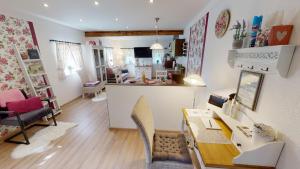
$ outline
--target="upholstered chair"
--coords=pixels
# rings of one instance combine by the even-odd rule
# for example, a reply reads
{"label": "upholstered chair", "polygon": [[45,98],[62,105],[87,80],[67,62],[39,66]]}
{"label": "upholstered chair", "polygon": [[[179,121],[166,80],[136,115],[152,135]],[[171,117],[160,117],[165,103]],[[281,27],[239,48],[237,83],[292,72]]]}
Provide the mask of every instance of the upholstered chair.
{"label": "upholstered chair", "polygon": [[186,144],[184,135],[179,132],[161,132],[155,131],[154,126],[153,115],[150,108],[147,103],[146,98],[142,95],[137,102],[134,108],[131,116],[133,120],[136,124],[142,138],[144,142],[145,147],[146,159],[146,169],[193,169],[193,167]]}

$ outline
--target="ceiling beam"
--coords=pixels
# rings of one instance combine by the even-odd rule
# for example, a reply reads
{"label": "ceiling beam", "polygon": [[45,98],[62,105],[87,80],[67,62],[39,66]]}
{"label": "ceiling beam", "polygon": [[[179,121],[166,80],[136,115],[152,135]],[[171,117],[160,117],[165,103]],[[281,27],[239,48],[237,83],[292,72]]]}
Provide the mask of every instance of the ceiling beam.
{"label": "ceiling beam", "polygon": [[[156,30],[135,30],[133,31],[95,31],[85,32],[85,37],[97,37],[114,36],[151,36],[156,35]],[[160,35],[183,35],[184,31],[182,30],[159,30],[158,33]]]}

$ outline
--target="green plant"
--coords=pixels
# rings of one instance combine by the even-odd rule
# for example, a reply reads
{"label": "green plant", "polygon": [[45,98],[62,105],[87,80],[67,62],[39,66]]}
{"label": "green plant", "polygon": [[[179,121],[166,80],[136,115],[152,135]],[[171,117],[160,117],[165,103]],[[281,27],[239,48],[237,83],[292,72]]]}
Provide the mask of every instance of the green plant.
{"label": "green plant", "polygon": [[236,21],[236,25],[235,23],[230,30],[234,30],[235,32],[235,34],[233,36],[234,40],[243,40],[246,36],[247,38],[246,25],[245,20],[243,20],[242,24],[238,21]]}

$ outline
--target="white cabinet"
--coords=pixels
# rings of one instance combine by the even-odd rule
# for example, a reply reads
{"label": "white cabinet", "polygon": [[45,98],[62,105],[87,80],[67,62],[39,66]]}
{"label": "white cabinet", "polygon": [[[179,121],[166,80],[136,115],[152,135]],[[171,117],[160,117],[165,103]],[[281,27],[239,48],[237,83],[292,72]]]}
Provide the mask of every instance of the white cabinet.
{"label": "white cabinet", "polygon": [[103,48],[99,47],[93,47],[93,53],[95,65],[96,74],[97,78],[97,80],[101,82],[105,82],[105,84],[107,80],[106,73],[106,60],[104,54]]}
{"label": "white cabinet", "polygon": [[140,79],[142,76],[144,72],[147,79],[152,79],[152,66],[137,66],[136,65],[135,70],[136,79]]}
{"label": "white cabinet", "polygon": [[270,46],[266,47],[248,48],[238,49],[234,50],[230,50],[228,56],[228,63],[232,68],[236,68],[244,70],[254,71],[264,73],[274,73],[278,74],[283,77],[287,77],[291,63],[296,46],[292,45],[282,45],[280,46]]}

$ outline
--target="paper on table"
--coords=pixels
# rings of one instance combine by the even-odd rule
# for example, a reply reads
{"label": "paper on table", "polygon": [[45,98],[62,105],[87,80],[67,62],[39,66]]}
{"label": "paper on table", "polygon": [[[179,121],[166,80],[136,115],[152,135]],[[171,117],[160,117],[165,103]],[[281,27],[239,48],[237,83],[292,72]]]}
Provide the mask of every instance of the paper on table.
{"label": "paper on table", "polygon": [[188,116],[191,117],[213,117],[213,112],[209,111],[210,110],[200,109],[187,109]]}

